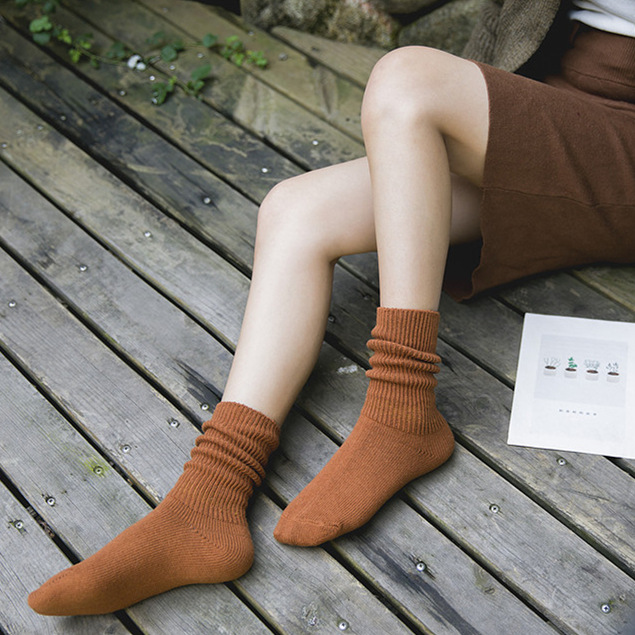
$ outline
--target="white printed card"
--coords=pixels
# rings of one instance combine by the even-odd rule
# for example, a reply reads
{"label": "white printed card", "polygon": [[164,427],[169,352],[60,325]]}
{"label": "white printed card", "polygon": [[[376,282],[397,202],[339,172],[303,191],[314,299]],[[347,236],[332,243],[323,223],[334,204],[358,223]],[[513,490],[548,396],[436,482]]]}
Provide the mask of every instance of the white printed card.
{"label": "white printed card", "polygon": [[508,439],[509,444],[588,453],[635,459],[635,324],[576,318],[526,314],[524,324]]}

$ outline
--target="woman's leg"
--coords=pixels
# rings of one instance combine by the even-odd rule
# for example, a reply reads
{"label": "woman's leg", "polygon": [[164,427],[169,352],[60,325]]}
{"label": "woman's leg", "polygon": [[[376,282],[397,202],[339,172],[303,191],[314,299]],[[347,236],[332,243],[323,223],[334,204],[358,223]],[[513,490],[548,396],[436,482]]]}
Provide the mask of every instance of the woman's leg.
{"label": "woman's leg", "polygon": [[[245,519],[245,506],[254,485],[260,483],[268,455],[277,443],[277,429],[316,360],[328,311],[333,265],[339,256],[376,249],[370,176],[366,158],[294,178],[277,187],[265,201],[260,214],[252,287],[238,349],[223,400],[199,438],[181,478],[154,512],[128,529],[91,558],[57,575],[30,596],[30,605],[45,614],[79,614],[109,612],[182,584],[228,580],[241,575],[251,564],[252,546]],[[478,190],[461,179],[456,179],[452,234],[458,242],[478,237]]]}
{"label": "woman's leg", "polygon": [[451,214],[450,170],[477,186],[481,185],[489,127],[487,87],[480,70],[472,63],[437,50],[420,47],[410,47],[394,51],[379,62],[372,75],[365,94],[362,115],[364,137],[369,158],[379,259],[381,306],[431,310],[437,308],[450,236]]}
{"label": "woman's leg", "polygon": [[[244,403],[281,423],[314,366],[322,341],[329,309],[334,264],[342,256],[377,250],[370,178],[367,158],[361,159],[311,172],[281,183],[267,196],[260,210],[251,287],[238,345],[222,400]],[[480,235],[478,212],[481,190],[463,178],[452,175],[452,196],[451,243],[458,244],[476,240]]]}
{"label": "woman's leg", "polygon": [[322,342],[329,310],[334,265],[341,255],[375,250],[375,241],[370,184],[366,159],[359,160],[311,172],[284,182],[275,187],[263,202],[259,215],[252,282],[238,346],[224,393],[223,399],[247,404],[277,421],[282,422],[315,364]]}
{"label": "woman's leg", "polygon": [[437,467],[449,457],[454,445],[450,429],[436,408],[434,396],[439,360],[435,353],[438,322],[438,305],[447,252],[452,235],[452,169],[477,186],[481,183],[488,133],[488,103],[486,85],[477,65],[438,51],[413,46],[390,53],[375,67],[365,94],[362,121],[369,162],[379,265],[381,306],[369,346],[373,351],[366,402],[353,432],[324,469],[285,510],[274,534],[279,541],[297,545],[316,545],[357,528],[371,518],[380,506],[407,482]]}

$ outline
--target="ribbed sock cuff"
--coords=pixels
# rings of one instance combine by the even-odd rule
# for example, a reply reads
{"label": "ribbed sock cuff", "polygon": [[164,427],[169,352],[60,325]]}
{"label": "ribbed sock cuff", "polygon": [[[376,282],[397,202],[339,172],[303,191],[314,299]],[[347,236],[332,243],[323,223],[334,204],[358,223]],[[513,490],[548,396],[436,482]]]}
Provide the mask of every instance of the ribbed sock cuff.
{"label": "ribbed sock cuff", "polygon": [[440,314],[436,311],[426,311],[420,310],[379,307],[377,311],[377,323],[371,334],[371,338],[394,342],[424,352],[435,353],[440,319]]}

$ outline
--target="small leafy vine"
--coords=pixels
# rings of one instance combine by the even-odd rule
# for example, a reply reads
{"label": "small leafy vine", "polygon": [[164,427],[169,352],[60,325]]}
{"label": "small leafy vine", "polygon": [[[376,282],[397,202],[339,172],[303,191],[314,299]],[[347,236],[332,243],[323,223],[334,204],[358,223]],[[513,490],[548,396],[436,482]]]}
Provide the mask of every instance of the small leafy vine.
{"label": "small leafy vine", "polygon": [[[163,31],[156,32],[145,40],[151,49],[144,55],[133,51],[119,41],[115,41],[106,51],[99,53],[93,50],[93,34],[73,35],[67,28],[55,22],[53,18],[60,0],[15,0],[15,4],[22,9],[29,5],[36,6],[37,15],[29,22],[29,29],[34,42],[40,45],[46,45],[55,40],[67,46],[69,56],[73,63],[78,63],[84,58],[95,68],[99,68],[101,64],[110,64],[140,71],[145,70],[148,66],[160,61],[171,64],[178,59],[180,53],[190,48],[202,48],[215,51],[238,67],[248,64],[265,69],[269,62],[262,52],[248,49],[240,38],[234,34],[221,43],[217,35],[207,34],[201,40],[187,43],[180,39],[170,40]],[[188,95],[198,97],[203,89],[211,71],[211,64],[204,64],[192,70],[189,81],[183,81],[171,74],[165,81],[154,82],[152,90],[152,102],[160,106],[178,88]]]}

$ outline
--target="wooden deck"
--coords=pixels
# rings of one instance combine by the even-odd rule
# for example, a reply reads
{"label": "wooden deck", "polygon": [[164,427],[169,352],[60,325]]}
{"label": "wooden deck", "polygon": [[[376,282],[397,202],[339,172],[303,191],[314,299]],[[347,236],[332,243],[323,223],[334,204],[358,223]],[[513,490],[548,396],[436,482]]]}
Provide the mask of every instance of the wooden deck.
{"label": "wooden deck", "polygon": [[[411,484],[388,504],[368,526],[323,548],[303,549],[277,545],[271,534],[282,507],[316,474],[350,430],[363,400],[368,339],[377,303],[375,261],[367,255],[338,264],[331,319],[319,363],[284,429],[283,440],[249,512],[258,557],[252,571],[232,584],[182,588],[141,603],[116,616],[44,619],[27,609],[26,594],[63,567],[94,552],[160,500],[178,477],[198,430],[222,395],[247,293],[257,205],[274,182],[303,171],[362,155],[359,112],[363,83],[380,52],[333,44],[278,28],[275,35],[243,34],[253,48],[262,49],[272,62],[268,71],[240,69],[209,53],[214,78],[201,100],[175,95],[161,108],[152,105],[133,72],[69,64],[61,49],[35,47],[12,0],[0,1],[0,218],[0,632],[7,634],[165,633],[286,634],[316,633],[399,634],[622,634],[635,608],[635,462],[506,446],[506,436],[523,314],[527,311],[629,321],[635,318],[635,267],[595,267],[536,279],[462,306],[443,298],[440,352],[444,361],[437,398],[459,441],[454,457],[439,470]],[[159,30],[198,38],[210,31],[223,37],[243,31],[238,21],[209,7],[180,0],[65,0],[64,22],[106,44],[113,37],[144,51],[146,37]],[[177,70],[185,76],[201,62],[193,51],[180,57]]]}

